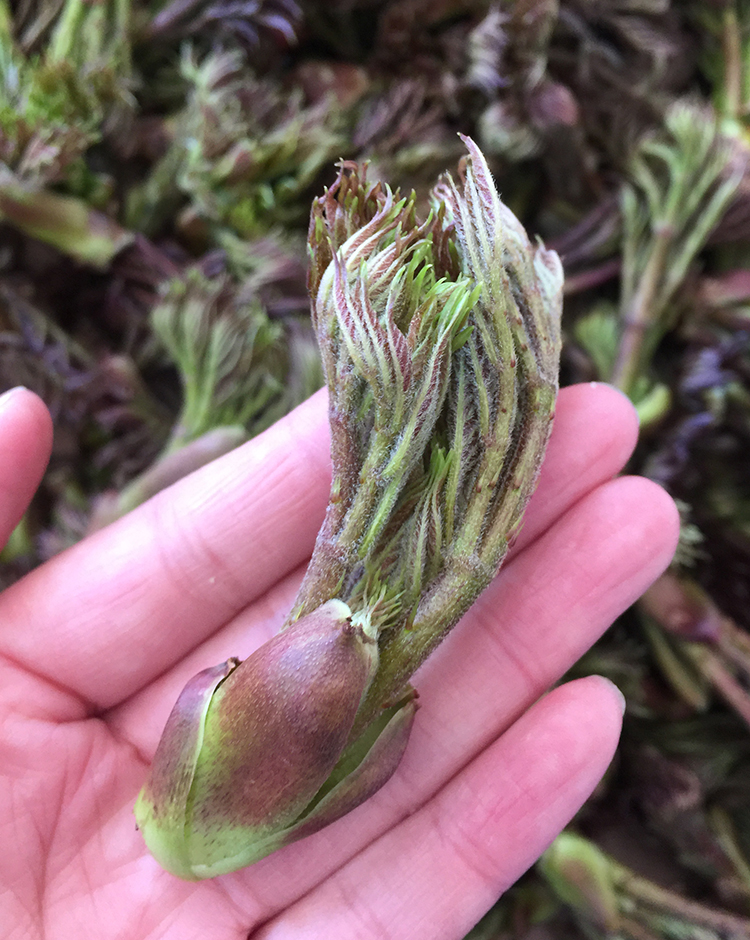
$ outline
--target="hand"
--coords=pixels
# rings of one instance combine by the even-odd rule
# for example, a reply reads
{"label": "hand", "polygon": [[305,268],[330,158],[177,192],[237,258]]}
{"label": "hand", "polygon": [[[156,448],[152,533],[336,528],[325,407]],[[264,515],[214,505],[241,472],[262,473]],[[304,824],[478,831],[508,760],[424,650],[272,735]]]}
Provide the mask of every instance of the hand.
{"label": "hand", "polygon": [[[669,563],[679,527],[673,503],[660,488],[641,478],[613,478],[628,458],[637,436],[636,416],[625,398],[607,386],[588,385],[561,391],[555,427],[539,485],[517,543],[500,575],[415,678],[422,702],[404,760],[397,773],[374,798],[329,828],[233,875],[189,884],[164,873],[147,854],[131,810],[167,716],[182,686],[195,672],[235,655],[243,658],[275,632],[289,608],[325,509],[329,471],[325,400],[320,393],[257,439],[184,480],[35,571],[0,596],[0,920],[7,938],[48,937],[52,940],[202,940],[350,938],[460,939],[516,878],[529,867],[589,795],[613,756],[621,723],[621,698],[610,682],[593,676],[545,692]],[[51,421],[40,400],[20,389],[0,402],[0,545],[18,522],[43,472],[51,441]]]}

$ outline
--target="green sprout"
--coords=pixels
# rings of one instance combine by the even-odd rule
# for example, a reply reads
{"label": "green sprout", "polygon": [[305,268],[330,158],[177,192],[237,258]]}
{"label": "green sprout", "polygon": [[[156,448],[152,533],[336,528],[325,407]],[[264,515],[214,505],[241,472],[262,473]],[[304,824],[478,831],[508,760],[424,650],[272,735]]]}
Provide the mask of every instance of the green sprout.
{"label": "green sprout", "polygon": [[646,136],[635,152],[629,167],[630,182],[624,187],[622,195],[623,251],[620,315],[621,330],[617,353],[610,379],[636,400],[644,398],[650,383],[644,379],[644,367],[651,359],[656,346],[670,325],[670,305],[692,264],[726,209],[739,183],[744,167],[733,164],[731,143],[720,135],[713,115],[689,103],[678,101],[667,112],[663,133]]}
{"label": "green sprout", "polygon": [[137,801],[136,818],[149,848],[164,867],[183,878],[200,879],[232,871],[330,823],[363,801],[392,775],[405,748],[416,706],[409,678],[494,577],[518,528],[538,475],[550,431],[557,389],[562,273],[557,255],[531,243],[519,222],[500,201],[484,158],[472,140],[463,138],[470,154],[461,163],[458,183],[447,176],[434,191],[434,210],[423,223],[416,216],[415,199],[368,180],[358,165],[342,162],[336,182],[313,204],[309,233],[313,314],[329,393],[333,472],[329,507],[305,578],[284,629],[241,664],[235,659],[200,674],[185,688],[164,731],[149,778]]}

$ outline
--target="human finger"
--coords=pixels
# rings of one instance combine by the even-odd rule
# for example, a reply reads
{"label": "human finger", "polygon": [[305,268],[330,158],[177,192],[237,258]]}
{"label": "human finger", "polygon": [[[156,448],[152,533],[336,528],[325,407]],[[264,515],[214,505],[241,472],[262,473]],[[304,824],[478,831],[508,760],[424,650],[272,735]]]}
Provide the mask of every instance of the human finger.
{"label": "human finger", "polygon": [[[10,655],[101,708],[108,708],[153,680],[294,569],[309,555],[325,506],[329,476],[322,397],[298,409],[236,455],[230,454],[156,497],[143,507],[56,559],[42,572],[34,573],[5,597],[3,615],[7,625],[0,642]],[[519,542],[520,547],[583,494],[618,471],[633,447],[633,409],[620,394],[601,384],[562,391],[546,468]],[[35,609],[35,623],[28,623],[28,608]]]}
{"label": "human finger", "polygon": [[[395,823],[429,799],[555,682],[665,567],[674,549],[678,521],[673,503],[660,487],[639,478],[621,478],[602,485],[571,508],[550,530],[518,554],[414,679],[422,702],[405,756],[395,776],[365,805],[325,830],[258,863],[231,882],[239,899],[250,885],[253,901],[247,913],[266,918],[294,901]],[[159,696],[143,693],[112,717],[118,737],[128,739],[148,759],[154,750],[166,716],[187,674],[157,683]],[[223,638],[227,647],[210,650],[216,662],[227,657],[240,638],[241,631]]]}
{"label": "human finger", "polygon": [[498,898],[539,856],[580,807],[603,774],[614,753],[621,726],[621,696],[609,681],[594,676],[559,688],[538,703],[421,808],[367,848],[325,882],[250,936],[252,940],[283,940],[301,937],[355,937],[365,940],[399,937],[419,940],[460,940]]}
{"label": "human finger", "polygon": [[509,554],[511,558],[547,529],[565,512],[581,498],[600,484],[622,471],[636,446],[639,430],[637,412],[628,398],[613,386],[604,383],[592,382],[568,387],[560,391],[552,433],[534,496],[525,515],[522,526]]}
{"label": "human finger", "polygon": [[[566,507],[572,505],[596,484],[609,479],[629,456],[637,433],[637,423],[632,406],[620,393],[608,386],[590,385],[563,390],[558,415],[538,491],[530,508],[528,521],[514,548],[515,555],[532,541]],[[273,633],[291,604],[299,577],[299,573],[279,584],[258,603],[250,606],[234,621],[187,656],[177,667],[123,706],[112,718],[128,736],[132,734],[146,754],[160,732],[172,703],[187,680],[201,669],[231,655],[244,658]]]}
{"label": "human finger", "polygon": [[297,567],[309,554],[325,508],[330,475],[324,399],[319,394],[253,441],[186,478],[126,516],[53,559],[5,592],[0,600],[3,628],[0,632],[0,651],[98,708],[115,702],[155,676],[227,621],[285,571]]}
{"label": "human finger", "polygon": [[52,426],[49,413],[39,397],[23,387],[16,387],[0,396],[0,549],[4,545],[23,515],[40,482],[50,454],[52,443]]}

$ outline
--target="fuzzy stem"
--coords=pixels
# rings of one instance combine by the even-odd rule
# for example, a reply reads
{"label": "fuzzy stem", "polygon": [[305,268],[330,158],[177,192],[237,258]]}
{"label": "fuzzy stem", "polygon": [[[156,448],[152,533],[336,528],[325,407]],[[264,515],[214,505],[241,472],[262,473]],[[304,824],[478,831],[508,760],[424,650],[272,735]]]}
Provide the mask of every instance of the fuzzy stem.
{"label": "fuzzy stem", "polygon": [[724,77],[724,108],[725,116],[735,120],[740,120],[743,116],[742,83],[742,55],[740,31],[735,5],[729,2],[723,12],[722,35],[722,49],[725,66]]}
{"label": "fuzzy stem", "polygon": [[[668,912],[677,918],[723,933],[740,937],[750,937],[750,919],[739,916],[692,901],[641,876],[624,866],[612,861],[613,880],[619,889],[645,906]],[[638,915],[644,920],[643,914]]]}
{"label": "fuzzy stem", "polygon": [[666,261],[674,236],[673,226],[668,222],[663,222],[656,233],[652,250],[637,290],[631,301],[626,308],[623,317],[623,326],[616,358],[611,377],[612,383],[627,394],[631,394],[636,380],[640,372],[642,347],[646,333],[655,316],[654,305],[660,281],[663,275]]}
{"label": "fuzzy stem", "polygon": [[750,728],[750,696],[740,683],[726,667],[719,656],[708,648],[694,644],[686,645],[691,660],[703,676],[708,679],[714,688],[745,722]]}

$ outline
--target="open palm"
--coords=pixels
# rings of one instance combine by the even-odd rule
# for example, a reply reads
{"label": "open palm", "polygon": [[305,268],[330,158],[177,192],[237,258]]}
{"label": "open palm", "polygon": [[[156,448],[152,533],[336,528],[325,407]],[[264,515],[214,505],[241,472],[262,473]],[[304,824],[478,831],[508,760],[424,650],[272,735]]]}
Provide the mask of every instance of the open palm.
{"label": "open palm", "polygon": [[[169,711],[183,685],[197,671],[234,655],[243,658],[277,630],[292,600],[325,508],[330,474],[324,396],[317,395],[262,436],[177,484],[134,512],[33,572],[0,596],[0,919],[5,937],[62,940],[199,940],[334,938],[459,939],[545,848],[590,793],[612,756],[621,724],[618,693],[598,677],[571,682],[539,698],[666,566],[674,547],[678,523],[672,502],[659,488],[639,478],[613,478],[628,458],[637,433],[634,413],[622,395],[603,385],[564,389],[542,477],[513,553],[500,575],[415,679],[422,705],[400,770],[373,799],[336,824],[238,873],[199,883],[184,883],[159,869],[135,828],[132,807]],[[50,448],[51,422],[40,400],[20,389],[0,402],[0,545],[4,543],[38,485]]]}

